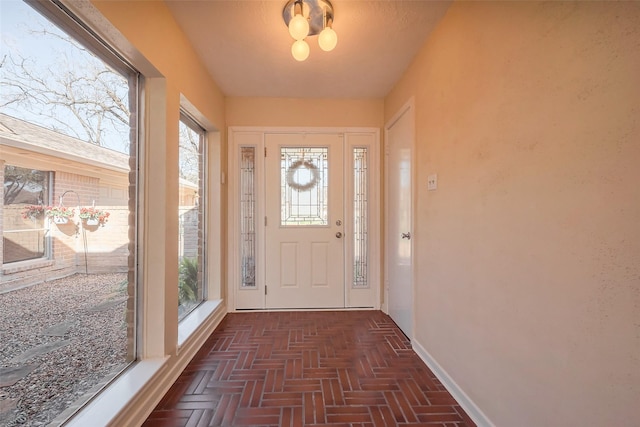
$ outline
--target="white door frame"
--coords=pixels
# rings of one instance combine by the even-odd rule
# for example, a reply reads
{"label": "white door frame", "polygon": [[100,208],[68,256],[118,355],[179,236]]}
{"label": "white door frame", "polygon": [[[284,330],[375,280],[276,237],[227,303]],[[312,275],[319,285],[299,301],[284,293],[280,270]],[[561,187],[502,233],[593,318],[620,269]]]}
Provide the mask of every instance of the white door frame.
{"label": "white door frame", "polygon": [[[357,147],[367,147],[370,158],[369,173],[370,188],[369,209],[369,289],[356,289],[351,287],[347,278],[353,270],[345,266],[345,299],[347,308],[366,308],[381,309],[381,280],[382,274],[381,239],[382,229],[380,215],[380,131],[376,128],[355,127],[351,128],[289,127],[230,127],[228,137],[228,198],[229,202],[227,224],[227,284],[224,299],[229,312],[245,309],[260,310],[265,308],[264,288],[265,276],[264,262],[265,257],[264,226],[265,207],[264,192],[260,183],[256,185],[255,231],[257,240],[256,287],[251,289],[240,289],[240,244],[238,237],[240,233],[239,160],[241,147],[255,147],[255,180],[261,183],[264,176],[264,161],[265,135],[269,133],[295,133],[299,134],[322,133],[340,133],[344,135],[345,175],[345,207],[349,201],[349,187],[353,174],[346,174],[350,171],[349,154]],[[248,307],[239,306],[242,301],[251,301]],[[349,253],[350,244],[345,244],[345,254]],[[349,227],[345,227],[345,237],[349,232]]]}
{"label": "white door frame", "polygon": [[[409,114],[411,119],[411,180],[412,184],[411,189],[411,240],[410,238],[412,262],[411,263],[411,281],[410,285],[411,291],[411,300],[415,302],[415,235],[413,231],[415,228],[415,199],[417,183],[416,184],[415,145],[415,100],[412,96],[396,113],[385,125],[384,132],[384,153],[385,171],[384,188],[385,200],[387,200],[389,192],[389,177],[388,173],[389,169],[388,160],[390,150],[389,143],[389,131],[398,120],[405,114]],[[390,260],[389,256],[388,237],[389,203],[385,201],[384,214],[385,219],[384,226],[385,243],[384,256],[384,301],[382,306],[382,310],[389,315],[389,264]],[[412,308],[412,330],[415,334],[415,310],[415,304]],[[409,336],[408,339],[413,340],[413,336]]]}

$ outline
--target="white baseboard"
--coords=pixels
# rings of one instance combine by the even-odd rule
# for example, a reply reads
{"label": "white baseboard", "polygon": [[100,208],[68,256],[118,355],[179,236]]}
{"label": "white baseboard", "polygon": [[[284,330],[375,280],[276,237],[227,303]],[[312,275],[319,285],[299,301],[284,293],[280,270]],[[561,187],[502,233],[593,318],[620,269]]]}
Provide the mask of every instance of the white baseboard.
{"label": "white baseboard", "polygon": [[453,379],[440,365],[419,342],[413,339],[412,344],[413,349],[424,362],[431,370],[454,398],[474,422],[480,427],[496,427],[483,412],[458,385]]}

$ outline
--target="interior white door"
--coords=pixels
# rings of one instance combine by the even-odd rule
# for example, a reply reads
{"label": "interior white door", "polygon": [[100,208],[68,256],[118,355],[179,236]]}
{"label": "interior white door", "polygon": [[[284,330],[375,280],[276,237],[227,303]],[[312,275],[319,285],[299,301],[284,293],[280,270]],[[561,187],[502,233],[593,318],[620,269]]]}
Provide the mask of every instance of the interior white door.
{"label": "interior white door", "polygon": [[265,163],[265,188],[266,206],[265,247],[266,261],[265,266],[266,308],[333,308],[344,307],[344,243],[342,134],[266,134],[265,139],[266,154]]}
{"label": "interior white door", "polygon": [[388,289],[388,310],[390,316],[407,336],[411,339],[413,335],[413,289],[411,232],[412,222],[412,172],[413,118],[411,109],[407,108],[387,129],[388,152],[387,161],[387,204],[386,233],[387,248],[386,252]]}

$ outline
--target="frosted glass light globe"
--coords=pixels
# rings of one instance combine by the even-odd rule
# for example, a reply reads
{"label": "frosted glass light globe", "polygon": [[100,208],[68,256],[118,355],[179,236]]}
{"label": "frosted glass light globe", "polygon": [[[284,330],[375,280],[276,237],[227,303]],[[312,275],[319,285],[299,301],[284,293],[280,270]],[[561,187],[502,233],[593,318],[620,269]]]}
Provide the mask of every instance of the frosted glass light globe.
{"label": "frosted glass light globe", "polygon": [[302,40],[308,35],[309,31],[309,22],[305,19],[303,15],[297,13],[290,21],[288,27],[290,35],[296,40]]}
{"label": "frosted glass light globe", "polygon": [[293,43],[291,50],[292,56],[298,61],[303,61],[307,59],[309,55],[310,49],[308,44],[303,40],[298,40]]}
{"label": "frosted glass light globe", "polygon": [[319,35],[318,41],[320,48],[324,51],[331,51],[336,47],[337,43],[337,35],[335,31],[329,27],[325,27]]}

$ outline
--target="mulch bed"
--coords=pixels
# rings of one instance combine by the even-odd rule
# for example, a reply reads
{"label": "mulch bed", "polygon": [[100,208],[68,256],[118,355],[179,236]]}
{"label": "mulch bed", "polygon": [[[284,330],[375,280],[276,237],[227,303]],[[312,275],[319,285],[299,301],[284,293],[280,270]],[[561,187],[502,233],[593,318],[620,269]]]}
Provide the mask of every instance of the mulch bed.
{"label": "mulch bed", "polygon": [[0,426],[32,426],[55,425],[62,421],[127,365],[127,327],[125,317],[126,295],[126,273],[90,275],[79,274],[6,293],[0,295],[0,392]]}

